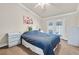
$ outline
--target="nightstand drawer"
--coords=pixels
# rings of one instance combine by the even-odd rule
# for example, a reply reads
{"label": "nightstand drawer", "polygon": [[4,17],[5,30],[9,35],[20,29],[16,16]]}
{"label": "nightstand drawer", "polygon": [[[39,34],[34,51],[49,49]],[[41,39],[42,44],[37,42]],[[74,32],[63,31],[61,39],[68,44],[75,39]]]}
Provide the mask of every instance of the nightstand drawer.
{"label": "nightstand drawer", "polygon": [[14,35],[12,36],[8,36],[9,39],[14,38],[20,38],[22,36],[20,35]]}
{"label": "nightstand drawer", "polygon": [[12,47],[17,45],[21,43],[18,39],[17,41],[9,42],[8,45],[9,43],[8,47]]}
{"label": "nightstand drawer", "polygon": [[10,38],[9,37],[8,42],[19,41],[20,41],[20,38]]}

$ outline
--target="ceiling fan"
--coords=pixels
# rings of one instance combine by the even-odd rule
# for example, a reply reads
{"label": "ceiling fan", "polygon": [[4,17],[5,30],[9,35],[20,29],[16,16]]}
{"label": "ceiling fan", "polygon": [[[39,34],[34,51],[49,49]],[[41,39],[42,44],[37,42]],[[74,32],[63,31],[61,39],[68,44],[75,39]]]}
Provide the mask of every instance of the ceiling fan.
{"label": "ceiling fan", "polygon": [[46,7],[50,5],[50,3],[37,3],[35,6],[35,8],[40,7],[41,9],[45,9]]}

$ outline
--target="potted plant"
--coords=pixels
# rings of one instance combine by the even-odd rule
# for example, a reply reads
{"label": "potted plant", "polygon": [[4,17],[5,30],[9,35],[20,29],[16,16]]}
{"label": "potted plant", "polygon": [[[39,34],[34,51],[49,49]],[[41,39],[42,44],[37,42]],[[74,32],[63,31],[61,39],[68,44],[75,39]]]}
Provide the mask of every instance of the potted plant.
{"label": "potted plant", "polygon": [[28,27],[28,31],[32,31],[32,27]]}

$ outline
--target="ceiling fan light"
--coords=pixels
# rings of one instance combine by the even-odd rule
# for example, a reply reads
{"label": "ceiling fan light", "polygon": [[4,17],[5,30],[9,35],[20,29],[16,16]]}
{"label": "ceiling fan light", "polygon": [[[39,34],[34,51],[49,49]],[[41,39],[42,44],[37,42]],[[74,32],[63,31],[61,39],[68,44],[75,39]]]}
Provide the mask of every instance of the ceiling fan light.
{"label": "ceiling fan light", "polygon": [[44,7],[51,5],[48,3],[40,3],[36,4],[35,8],[37,7],[46,8]]}

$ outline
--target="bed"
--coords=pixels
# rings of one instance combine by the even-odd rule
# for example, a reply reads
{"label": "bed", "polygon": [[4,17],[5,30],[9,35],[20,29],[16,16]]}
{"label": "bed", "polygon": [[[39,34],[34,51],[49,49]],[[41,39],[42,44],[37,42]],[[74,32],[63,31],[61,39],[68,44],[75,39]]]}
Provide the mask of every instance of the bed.
{"label": "bed", "polygon": [[22,45],[23,45],[28,48],[29,48],[34,52],[38,54],[50,55],[54,55],[54,53],[55,55],[54,50],[57,44],[59,44],[60,40],[60,36],[59,35],[51,34],[41,33],[43,32],[38,31],[34,30],[36,31],[24,32],[21,37],[22,41]]}

